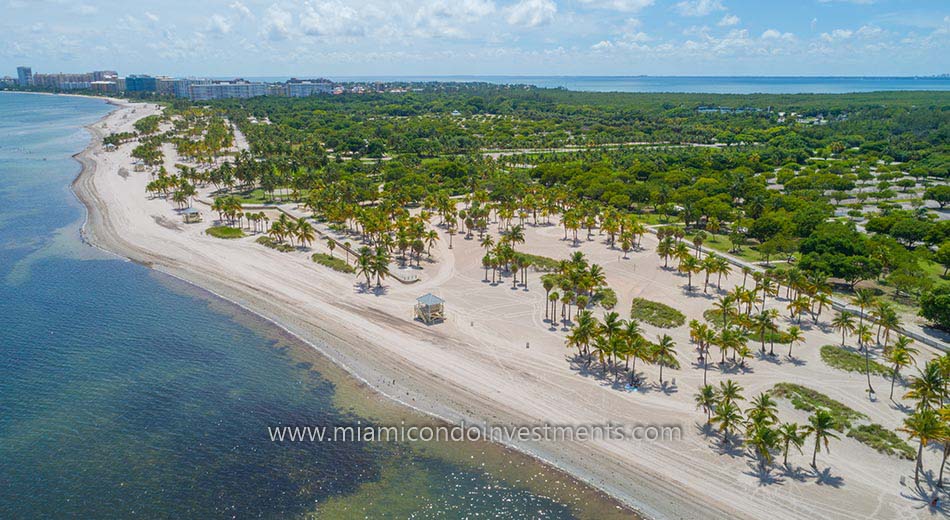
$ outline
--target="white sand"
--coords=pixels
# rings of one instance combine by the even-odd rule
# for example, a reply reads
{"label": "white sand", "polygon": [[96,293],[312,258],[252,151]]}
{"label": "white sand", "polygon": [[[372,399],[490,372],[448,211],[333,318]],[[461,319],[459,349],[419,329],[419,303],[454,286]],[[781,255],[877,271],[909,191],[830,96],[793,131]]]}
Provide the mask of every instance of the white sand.
{"label": "white sand", "polygon": [[[912,518],[932,515],[912,487],[913,463],[882,455],[850,438],[832,442],[830,454],[819,454],[819,469],[830,468],[819,483],[809,467],[812,441],[806,443],[804,456],[794,452],[789,459],[800,470],[793,476],[776,469],[769,481],[760,480],[756,464],[745,452],[721,453],[718,438],[702,435],[703,414],[694,407],[692,396],[702,382],[702,371],[693,367],[696,357],[685,326],[669,331],[677,343],[682,370],[664,370],[665,379],[675,378],[678,390],[668,394],[656,388],[637,394],[620,392],[599,376],[599,367],[587,376],[572,368],[561,330],[553,333],[544,322],[544,292],[537,273],[529,274],[529,291],[511,289],[510,277],[494,287],[484,282],[479,243],[457,235],[450,251],[446,233],[433,252],[437,263],[423,263],[422,282],[407,286],[389,279],[385,296],[360,292],[354,276],[341,274],[310,262],[308,253],[279,253],[254,243],[252,238],[221,241],[202,232],[217,217],[201,203],[204,223],[184,225],[172,202],[146,196],[147,173],[116,174],[121,167],[130,170],[131,143],[110,154],[102,151],[97,139],[80,157],[86,167],[74,186],[90,211],[85,233],[92,243],[201,286],[272,319],[304,339],[381,392],[408,405],[456,422],[529,424],[646,423],[683,425],[684,440],[674,442],[597,441],[593,442],[517,442],[512,445],[548,461],[656,518]],[[748,373],[721,374],[713,364],[708,375],[713,385],[729,376],[739,381],[748,397],[782,380],[808,385],[868,415],[873,421],[894,429],[904,416],[886,399],[889,382],[879,377],[872,378],[880,399],[872,403],[866,398],[864,376],[831,370],[819,359],[818,346],[840,342],[840,336],[803,323],[808,341],[795,347],[798,365],[781,356],[777,361],[752,359]],[[652,235],[643,238],[644,249],[624,260],[598,236],[579,247],[591,260],[605,267],[609,284],[617,291],[621,316],[627,316],[631,298],[641,296],[669,304],[696,318],[714,301],[700,292],[686,297],[685,278],[661,268]],[[523,250],[562,259],[575,250],[560,228],[528,225]],[[415,297],[430,291],[447,299],[448,321],[430,328],[409,319]],[[156,111],[155,106],[119,102],[123,106],[90,129],[103,134],[130,129],[134,120]],[[806,415],[782,402],[781,419],[806,423]],[[741,273],[735,273],[723,282],[725,290],[742,281]],[[645,366],[648,383],[657,383],[658,369]],[[940,460],[933,451],[925,463],[933,469]],[[661,331],[645,326],[651,339]],[[899,477],[906,476],[909,486],[901,487]]]}

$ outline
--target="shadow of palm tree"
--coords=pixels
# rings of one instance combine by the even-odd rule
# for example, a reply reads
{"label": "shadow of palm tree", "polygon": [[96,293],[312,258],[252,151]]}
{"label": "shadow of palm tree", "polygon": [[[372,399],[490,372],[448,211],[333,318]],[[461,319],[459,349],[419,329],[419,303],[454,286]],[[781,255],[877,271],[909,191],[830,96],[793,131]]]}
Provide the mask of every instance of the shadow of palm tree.
{"label": "shadow of palm tree", "polygon": [[785,356],[788,361],[788,362],[797,367],[804,366],[808,364],[809,363],[805,360],[801,358],[795,357],[790,358],[787,356]]}
{"label": "shadow of palm tree", "polygon": [[844,485],[843,477],[832,475],[830,466],[820,470],[816,470],[813,474],[816,480],[816,483],[822,485],[827,485],[835,488],[839,488]]}
{"label": "shadow of palm tree", "polygon": [[797,481],[804,482],[811,474],[800,467],[782,466],[782,474],[787,477]]}
{"label": "shadow of palm tree", "polygon": [[785,483],[785,479],[783,478],[781,473],[774,473],[771,466],[762,464],[756,457],[749,454],[747,464],[749,469],[742,473],[757,478],[760,486],[775,485],[781,485]]}
{"label": "shadow of palm tree", "polygon": [[916,503],[914,508],[920,510],[926,510],[932,515],[940,513],[945,517],[950,514],[950,505],[947,500],[938,500],[935,506],[933,501],[939,498],[939,491],[935,491],[931,489],[925,489],[921,486],[916,486],[912,482],[899,494],[904,498]]}
{"label": "shadow of palm tree", "polygon": [[717,442],[714,447],[715,451],[720,455],[726,455],[733,458],[742,457],[745,455],[745,451],[739,443],[734,441],[735,437],[734,434],[729,434],[725,442],[722,441],[723,437],[720,433],[720,442]]}

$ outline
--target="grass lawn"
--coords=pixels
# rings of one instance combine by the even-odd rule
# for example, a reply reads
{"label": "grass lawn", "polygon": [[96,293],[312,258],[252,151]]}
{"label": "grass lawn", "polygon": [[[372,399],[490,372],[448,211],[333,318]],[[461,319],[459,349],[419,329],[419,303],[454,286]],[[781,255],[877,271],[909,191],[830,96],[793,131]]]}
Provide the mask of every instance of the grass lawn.
{"label": "grass lawn", "polygon": [[242,229],[226,226],[214,226],[206,229],[207,234],[217,238],[228,239],[237,239],[246,236]]}
{"label": "grass lawn", "polygon": [[[820,354],[823,361],[829,366],[841,370],[852,372],[864,373],[866,360],[864,355],[859,353],[850,351],[837,345],[826,345],[821,347]],[[869,365],[871,373],[886,376],[891,375],[891,369],[884,365],[876,361],[871,360]]]}
{"label": "grass lawn", "polygon": [[323,265],[339,272],[346,273],[354,273],[355,269],[347,263],[344,259],[321,253],[316,253],[311,256],[313,261],[321,265]]}
{"label": "grass lawn", "polygon": [[673,328],[681,326],[685,323],[686,316],[679,311],[667,305],[657,302],[641,298],[634,298],[632,303],[631,314],[631,318],[647,323],[660,328]]}
{"label": "grass lawn", "polygon": [[[740,248],[738,252],[731,252],[732,245],[727,235],[721,234],[712,234],[707,232],[703,244],[703,246],[716,251],[728,254],[749,262],[763,262],[766,260],[765,255],[761,254],[755,245],[745,245]],[[772,264],[781,265],[786,262],[780,262],[787,257],[783,254],[771,255],[769,259]],[[687,240],[691,243],[695,233],[687,234]],[[799,257],[797,251],[792,257],[798,259]]]}
{"label": "grass lawn", "polygon": [[643,213],[641,214],[635,214],[634,217],[641,222],[650,225],[683,225],[680,223],[678,224],[678,217],[670,217],[664,214],[650,213]]}

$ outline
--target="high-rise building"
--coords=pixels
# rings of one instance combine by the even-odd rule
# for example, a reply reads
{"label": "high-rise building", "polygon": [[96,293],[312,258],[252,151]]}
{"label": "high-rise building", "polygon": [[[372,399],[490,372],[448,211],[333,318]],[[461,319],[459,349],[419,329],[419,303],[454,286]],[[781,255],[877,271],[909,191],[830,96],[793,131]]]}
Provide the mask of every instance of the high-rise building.
{"label": "high-rise building", "polygon": [[125,92],[155,92],[157,89],[157,79],[154,77],[146,75],[130,75],[125,78]]}
{"label": "high-rise building", "polygon": [[161,95],[174,95],[175,90],[175,86],[176,80],[172,78],[165,76],[160,76],[156,78],[156,92]]}
{"label": "high-rise building", "polygon": [[31,67],[21,66],[17,67],[18,81],[18,86],[23,87],[31,86],[33,83],[33,76]]}
{"label": "high-rise building", "polygon": [[306,97],[319,94],[328,94],[332,92],[333,86],[332,82],[326,79],[308,80],[300,80],[293,78],[286,82],[284,89],[287,96],[292,97]]}
{"label": "high-rise building", "polygon": [[248,98],[260,96],[264,96],[268,94],[268,85],[264,83],[254,82],[250,82],[240,79],[232,81],[219,81],[200,84],[192,84],[189,88],[189,97],[196,101],[207,100],[237,98]]}

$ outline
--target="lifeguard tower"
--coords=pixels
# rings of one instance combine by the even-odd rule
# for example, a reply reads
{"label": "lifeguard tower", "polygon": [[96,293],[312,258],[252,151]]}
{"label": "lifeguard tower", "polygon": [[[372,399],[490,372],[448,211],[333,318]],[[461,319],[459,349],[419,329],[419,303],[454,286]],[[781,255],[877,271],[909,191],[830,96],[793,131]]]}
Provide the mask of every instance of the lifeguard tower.
{"label": "lifeguard tower", "polygon": [[444,321],[444,300],[430,293],[417,298],[417,303],[415,306],[415,317],[428,325]]}

